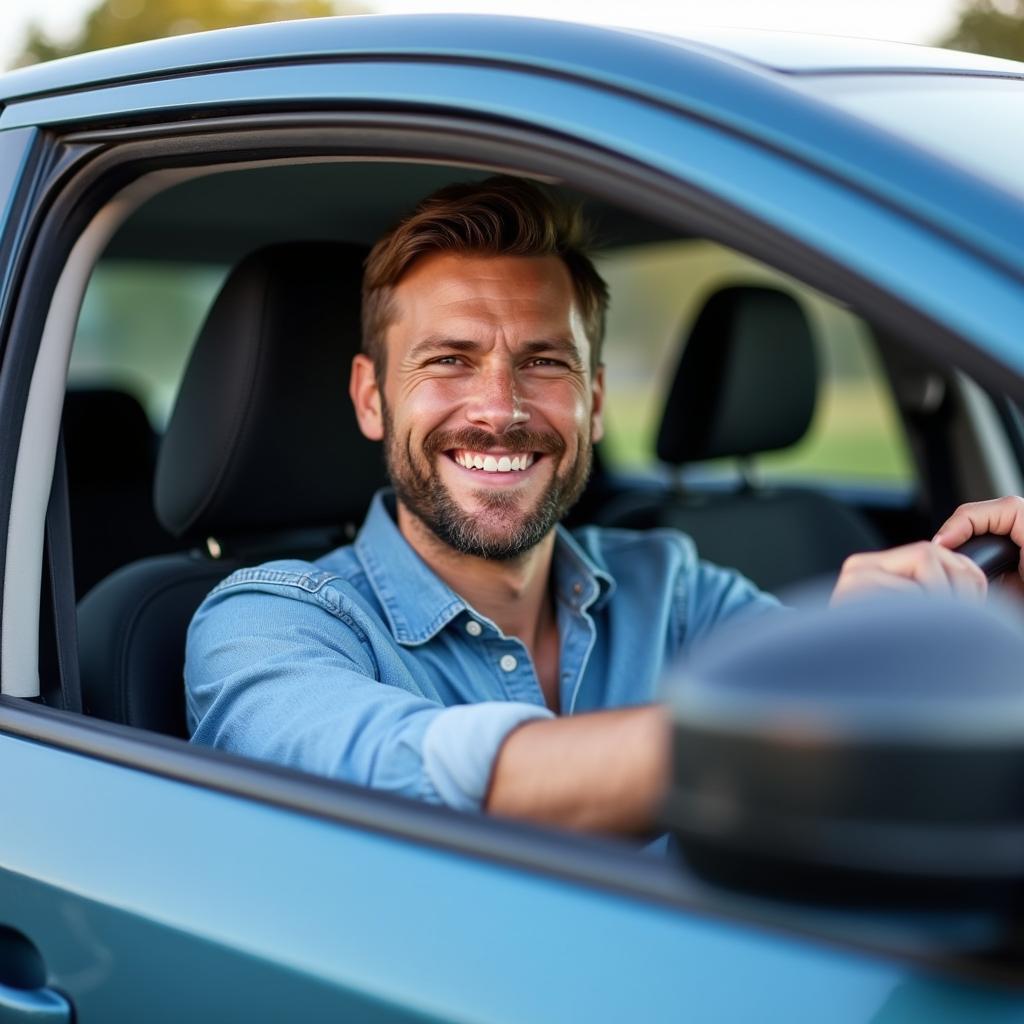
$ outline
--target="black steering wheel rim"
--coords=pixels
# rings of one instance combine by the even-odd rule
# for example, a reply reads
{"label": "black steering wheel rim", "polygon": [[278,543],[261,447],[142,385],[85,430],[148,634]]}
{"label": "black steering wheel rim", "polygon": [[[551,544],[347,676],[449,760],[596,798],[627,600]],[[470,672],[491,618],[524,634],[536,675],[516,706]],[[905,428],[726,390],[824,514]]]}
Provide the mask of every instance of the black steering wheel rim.
{"label": "black steering wheel rim", "polygon": [[973,537],[956,549],[958,553],[965,555],[978,565],[990,581],[998,578],[1004,574],[1017,568],[1020,558],[1020,550],[1015,542],[1007,536],[988,534]]}

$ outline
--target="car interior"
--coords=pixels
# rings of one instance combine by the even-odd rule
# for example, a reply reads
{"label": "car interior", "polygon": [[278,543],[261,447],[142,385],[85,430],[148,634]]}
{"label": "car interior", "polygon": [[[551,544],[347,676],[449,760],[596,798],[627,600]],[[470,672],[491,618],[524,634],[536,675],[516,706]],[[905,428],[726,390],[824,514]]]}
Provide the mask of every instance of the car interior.
{"label": "car interior", "polygon": [[[373,492],[385,482],[381,452],[359,434],[347,397],[348,366],[358,346],[361,264],[373,240],[421,197],[448,182],[486,177],[502,168],[396,160],[315,159],[212,170],[160,189],[126,218],[92,266],[71,353],[53,500],[65,489],[71,532],[83,712],[178,738],[186,736],[182,681],[184,637],[190,617],[208,590],[234,569],[281,557],[311,557],[354,538]],[[596,454],[593,476],[568,525],[591,523],[628,529],[679,528],[692,535],[702,556],[739,570],[783,599],[803,580],[834,578],[847,555],[930,536],[957,503],[1021,490],[1022,432],[1011,402],[805,284],[708,237],[687,234],[557,181],[546,183],[582,208],[593,227],[593,252],[612,294],[606,350],[607,435]]]}

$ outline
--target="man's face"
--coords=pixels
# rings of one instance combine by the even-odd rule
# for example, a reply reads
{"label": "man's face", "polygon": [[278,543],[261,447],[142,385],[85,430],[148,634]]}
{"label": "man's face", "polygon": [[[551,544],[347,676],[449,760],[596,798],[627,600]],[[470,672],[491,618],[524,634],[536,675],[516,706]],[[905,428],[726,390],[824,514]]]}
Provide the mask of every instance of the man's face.
{"label": "man's face", "polygon": [[389,473],[401,503],[445,543],[461,552],[491,559],[512,559],[538,544],[580,495],[590,470],[592,442],[601,436],[602,379],[590,370],[591,355],[567,267],[558,257],[484,257],[438,253],[421,258],[395,288],[395,317],[387,333],[387,371],[379,397],[379,417],[365,415],[354,374],[353,394],[364,432],[384,439]]}

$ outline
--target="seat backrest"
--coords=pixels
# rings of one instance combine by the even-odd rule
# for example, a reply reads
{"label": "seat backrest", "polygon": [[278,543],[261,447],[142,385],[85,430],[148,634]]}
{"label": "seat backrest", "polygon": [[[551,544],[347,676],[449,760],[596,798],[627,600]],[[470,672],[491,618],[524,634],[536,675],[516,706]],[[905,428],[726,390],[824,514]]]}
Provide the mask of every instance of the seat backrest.
{"label": "seat backrest", "polygon": [[157,520],[152,501],[157,439],[140,402],[129,393],[115,389],[70,387],[65,397],[62,424],[66,456],[76,598],[86,593],[93,585],[119,567],[150,554],[170,551],[178,546]]}
{"label": "seat backrest", "polygon": [[364,247],[321,242],[275,245],[249,255],[229,276],[209,313],[190,358],[157,462],[155,496],[157,518],[172,535],[196,544],[188,553],[141,560],[121,569],[97,585],[79,605],[80,666],[84,709],[97,716],[175,735],[186,735],[182,678],[185,632],[196,607],[213,586],[237,567],[275,557],[313,556],[348,538],[362,519],[374,491],[386,481],[380,449],[360,434],[347,395],[349,366],[360,345],[359,305]]}
{"label": "seat backrest", "polygon": [[[789,447],[805,436],[813,417],[817,394],[817,361],[811,327],[801,306],[789,293],[767,287],[729,287],[713,294],[701,310],[687,339],[665,407],[657,439],[657,456],[678,472],[683,465],[717,458],[746,456]],[[800,580],[835,573],[849,554],[882,546],[880,536],[862,516],[828,496],[808,488],[757,488],[748,486],[737,492],[688,494],[684,489],[654,493],[650,490],[622,495],[607,508],[600,521],[606,525],[634,528],[673,527],[691,535],[702,557],[738,570],[766,590],[774,591]]]}

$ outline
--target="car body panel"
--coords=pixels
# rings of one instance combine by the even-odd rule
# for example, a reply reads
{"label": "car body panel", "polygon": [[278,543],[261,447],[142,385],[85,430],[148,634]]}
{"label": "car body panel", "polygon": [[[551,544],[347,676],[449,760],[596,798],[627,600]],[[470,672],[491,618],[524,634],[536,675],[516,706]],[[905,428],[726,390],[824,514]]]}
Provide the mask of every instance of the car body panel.
{"label": "car body panel", "polygon": [[980,54],[884,40],[772,30],[692,27],[685,32],[684,45],[702,44],[765,68],[800,76],[847,73],[949,74],[979,73],[1023,77],[1024,69],[1019,62]]}
{"label": "car body panel", "polygon": [[27,126],[8,132],[0,132],[0,323],[6,316],[14,284],[15,264],[12,257],[23,241],[24,219],[22,215],[24,199],[32,186],[30,167],[33,151],[40,132],[36,127]]}
{"label": "car body panel", "polygon": [[620,76],[631,81],[672,82],[671,66],[682,72],[689,60],[757,66],[765,70],[820,73],[849,70],[1023,74],[1017,62],[971,54],[889,42],[777,32],[696,29],[682,36],[626,31],[553,20],[481,15],[428,15],[395,17],[377,15],[295,21],[197,33],[93,52],[15,70],[0,80],[0,100],[8,102],[20,97],[76,90],[126,79],[196,72],[223,66],[324,58],[343,54],[381,59],[426,56],[520,64],[568,73],[584,72],[609,81]]}
{"label": "car body panel", "polygon": [[15,197],[16,187],[23,182],[26,164],[33,140],[38,134],[37,128],[25,127],[19,130],[0,134],[0,218],[5,230],[10,231],[13,226],[11,222]]}
{"label": "car body panel", "polygon": [[1019,170],[1024,163],[1024,132],[1004,130],[1009,126],[1024,124],[1024,82],[1019,78],[983,76],[928,76],[836,74],[816,77],[811,84],[815,95],[930,151],[953,164],[959,165],[1020,197],[1024,196],[1024,178]]}
{"label": "car body panel", "polygon": [[[1018,993],[985,985],[940,979],[914,967],[716,918],[693,914],[321,820],[0,735],[0,760],[8,776],[33,782],[5,791],[0,897],[4,922],[35,940],[50,970],[50,984],[70,997],[82,1021],[214,1019],[279,1020],[285,996],[301,1000],[301,1019],[311,1022],[349,1011],[362,1020],[600,1021],[693,1019],[743,1023],[762,1018],[765,1005],[789,1022],[867,1022],[894,1000],[930,1006],[929,1016],[902,1015],[899,1021],[953,1022],[966,999],[978,1012],[973,1021],[1001,1020],[1024,1006]],[[56,821],[75,842],[53,842]]]}

